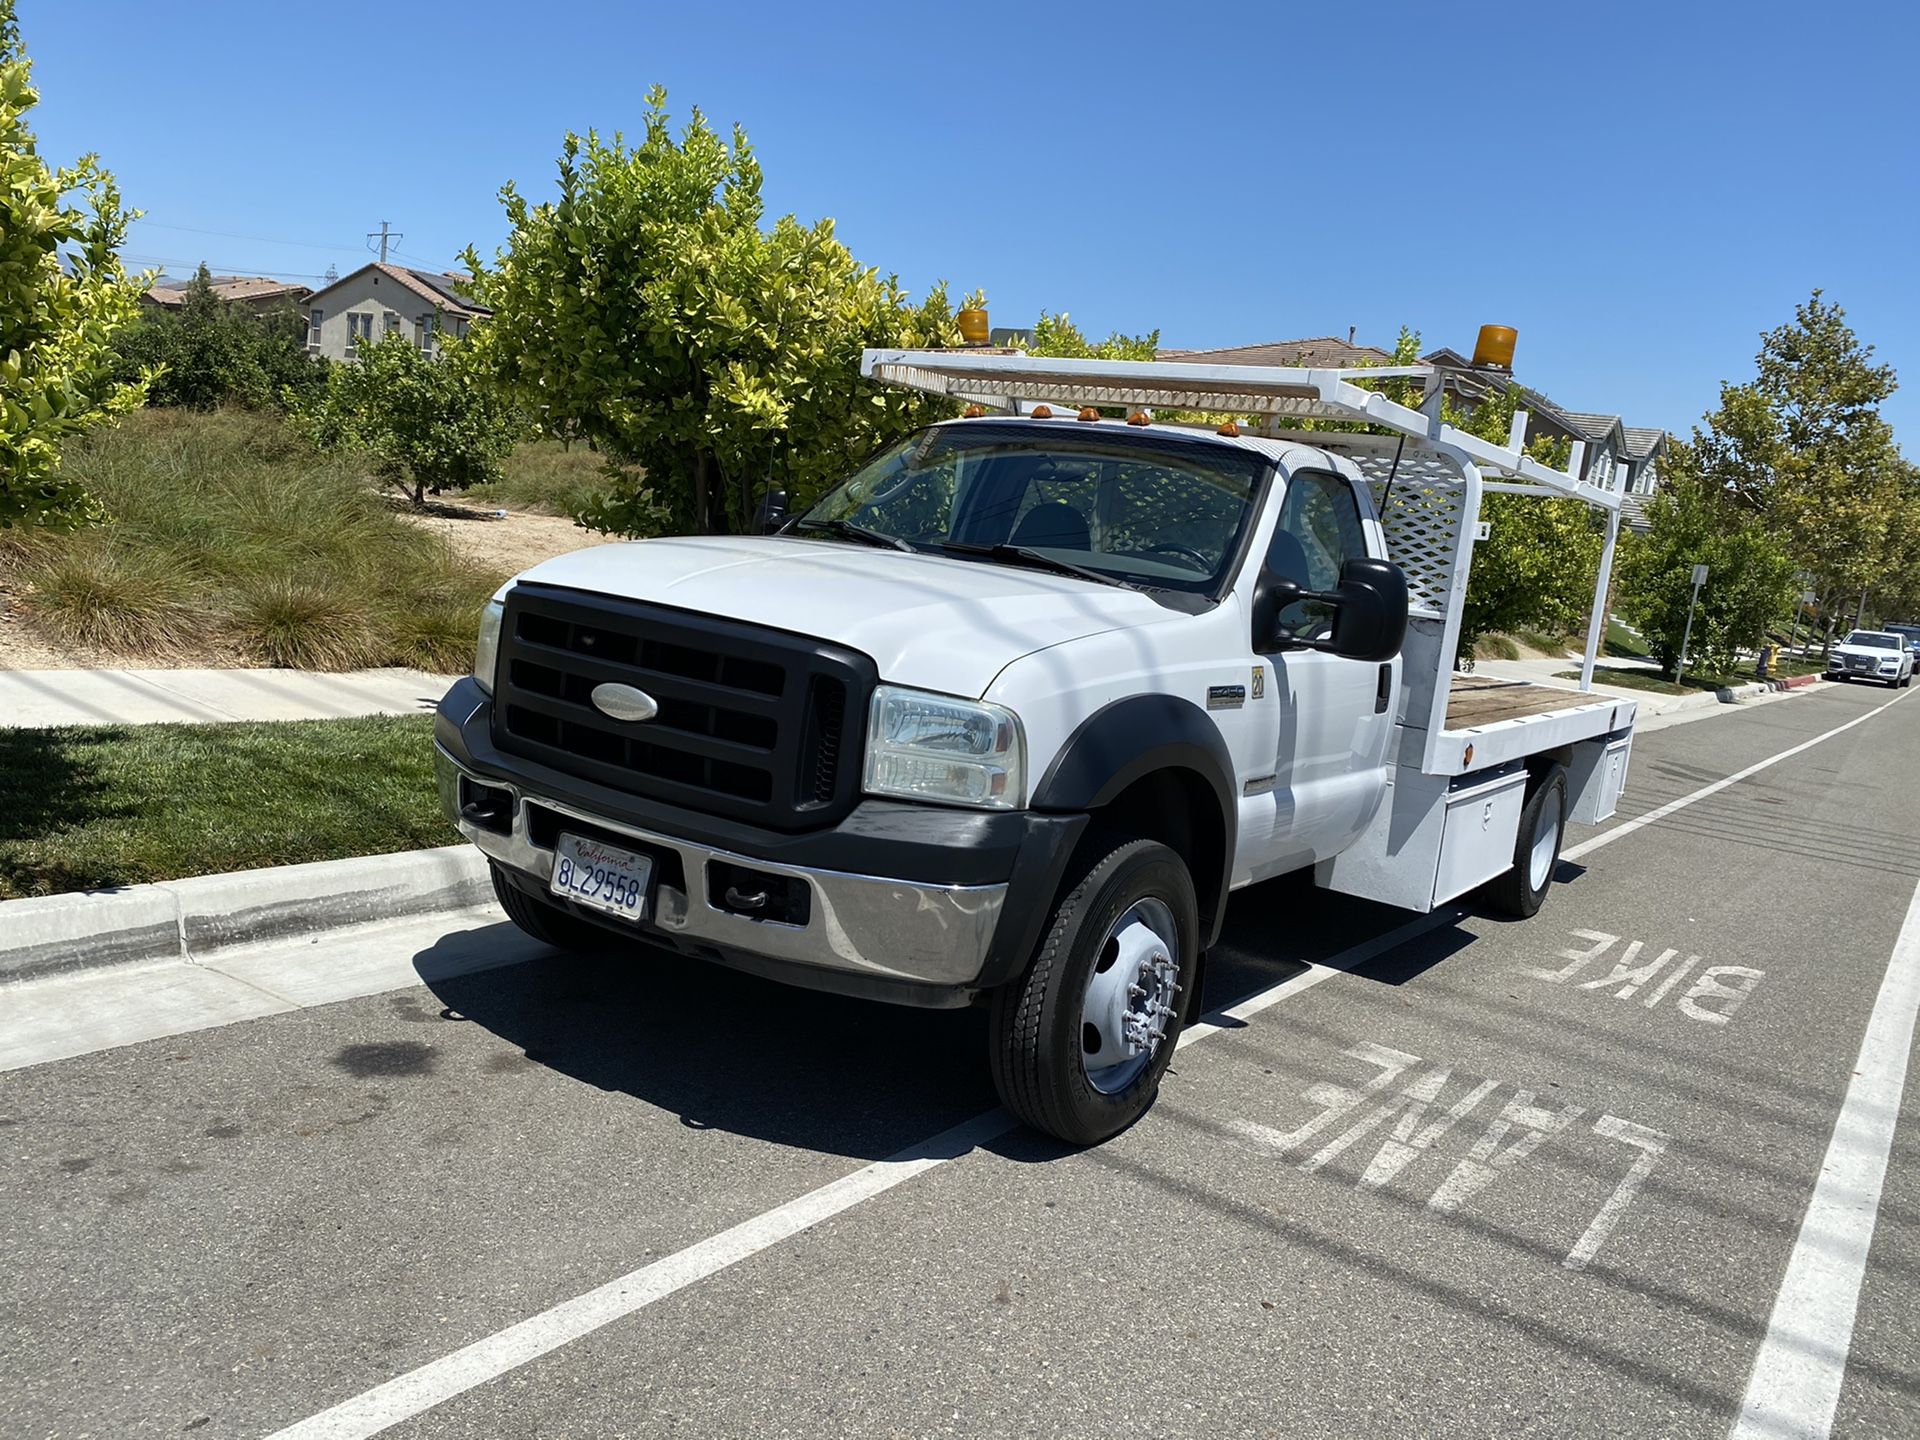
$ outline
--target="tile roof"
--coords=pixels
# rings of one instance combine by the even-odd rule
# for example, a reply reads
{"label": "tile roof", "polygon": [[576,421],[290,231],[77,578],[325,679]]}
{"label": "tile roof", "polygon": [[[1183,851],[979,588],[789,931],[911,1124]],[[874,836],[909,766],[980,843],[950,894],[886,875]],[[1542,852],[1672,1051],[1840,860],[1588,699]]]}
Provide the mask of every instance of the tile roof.
{"label": "tile roof", "polygon": [[1650,496],[1628,493],[1621,496],[1621,517],[1623,526],[1632,531],[1644,533],[1650,529],[1650,523],[1645,514],[1645,505]]}
{"label": "tile roof", "polygon": [[1360,368],[1394,364],[1394,355],[1377,347],[1352,344],[1337,337],[1327,336],[1203,350],[1159,350],[1159,360],[1254,366],[1301,366],[1313,368]]}
{"label": "tile roof", "polygon": [[336,288],[371,270],[379,272],[439,308],[457,316],[474,318],[491,314],[490,310],[467,295],[463,287],[472,281],[470,276],[448,272],[437,273],[376,261],[340,278],[311,297],[317,300]]}
{"label": "tile roof", "polygon": [[[287,295],[305,295],[309,287],[293,282],[286,282],[266,277],[214,276],[209,278],[212,292],[221,299],[231,301],[264,299]],[[179,280],[162,280],[149,289],[145,298],[164,306],[177,306],[183,303],[186,291],[192,282],[192,277]]]}
{"label": "tile roof", "polygon": [[1562,416],[1591,441],[1605,440],[1616,428],[1624,429],[1620,416],[1585,412],[1561,411]]}

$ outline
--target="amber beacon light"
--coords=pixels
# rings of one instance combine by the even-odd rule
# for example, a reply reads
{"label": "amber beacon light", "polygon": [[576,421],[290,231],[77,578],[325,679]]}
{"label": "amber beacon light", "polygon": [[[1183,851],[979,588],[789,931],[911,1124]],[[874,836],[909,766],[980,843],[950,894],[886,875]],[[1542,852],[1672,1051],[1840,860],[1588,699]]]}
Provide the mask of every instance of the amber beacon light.
{"label": "amber beacon light", "polygon": [[1484,325],[1479,330],[1472,362],[1475,367],[1492,367],[1510,371],[1512,367],[1518,332],[1509,326]]}

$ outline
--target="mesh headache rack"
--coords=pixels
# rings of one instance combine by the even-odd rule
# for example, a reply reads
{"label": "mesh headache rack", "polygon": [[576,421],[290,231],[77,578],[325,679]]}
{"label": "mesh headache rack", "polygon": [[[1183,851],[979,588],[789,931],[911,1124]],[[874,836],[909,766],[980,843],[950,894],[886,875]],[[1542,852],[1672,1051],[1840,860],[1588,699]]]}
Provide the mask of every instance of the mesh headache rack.
{"label": "mesh headache rack", "polygon": [[[1035,357],[1013,352],[872,349],[862,355],[863,376],[1017,415],[1040,403],[1069,410],[1089,406],[1220,412],[1257,419],[1260,435],[1317,447],[1346,459],[1370,483],[1393,558],[1409,577],[1410,617],[1405,667],[1408,689],[1406,723],[1427,730],[1426,767],[1444,773],[1455,768],[1442,753],[1452,672],[1474,542],[1485,537],[1480,521],[1481,496],[1490,493],[1578,499],[1604,515],[1605,536],[1580,674],[1580,690],[1591,691],[1593,666],[1605,631],[1605,608],[1627,474],[1622,462],[1601,486],[1582,478],[1586,446],[1574,441],[1566,468],[1556,469],[1524,453],[1527,412],[1516,412],[1505,444],[1487,441],[1445,422],[1440,415],[1440,373],[1432,366],[1346,369]],[[1425,393],[1420,408],[1408,407],[1356,382],[1418,378]],[[1364,423],[1372,433],[1291,430],[1289,426],[1308,419]]]}

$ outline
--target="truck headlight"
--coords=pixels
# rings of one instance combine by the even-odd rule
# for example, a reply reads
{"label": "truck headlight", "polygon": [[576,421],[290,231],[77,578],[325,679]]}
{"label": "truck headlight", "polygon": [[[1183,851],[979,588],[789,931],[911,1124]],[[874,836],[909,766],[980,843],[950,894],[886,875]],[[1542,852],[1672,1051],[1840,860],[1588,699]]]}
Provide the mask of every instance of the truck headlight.
{"label": "truck headlight", "polygon": [[1025,802],[1024,737],[1017,717],[1004,707],[884,684],[876,689],[871,702],[863,787],[871,794],[988,808],[1017,809]]}
{"label": "truck headlight", "polygon": [[489,695],[493,694],[500,636],[503,621],[504,603],[497,598],[489,601],[483,610],[478,633],[473,671],[473,675],[480,687]]}

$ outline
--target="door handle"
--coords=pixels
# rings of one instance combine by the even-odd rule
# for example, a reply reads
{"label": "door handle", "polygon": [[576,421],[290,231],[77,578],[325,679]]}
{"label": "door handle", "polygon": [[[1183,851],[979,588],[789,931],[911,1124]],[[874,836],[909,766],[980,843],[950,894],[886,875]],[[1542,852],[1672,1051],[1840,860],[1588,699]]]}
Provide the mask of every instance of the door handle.
{"label": "door handle", "polygon": [[1388,711],[1391,702],[1393,682],[1392,667],[1390,663],[1384,663],[1379,666],[1374,714],[1382,714]]}

